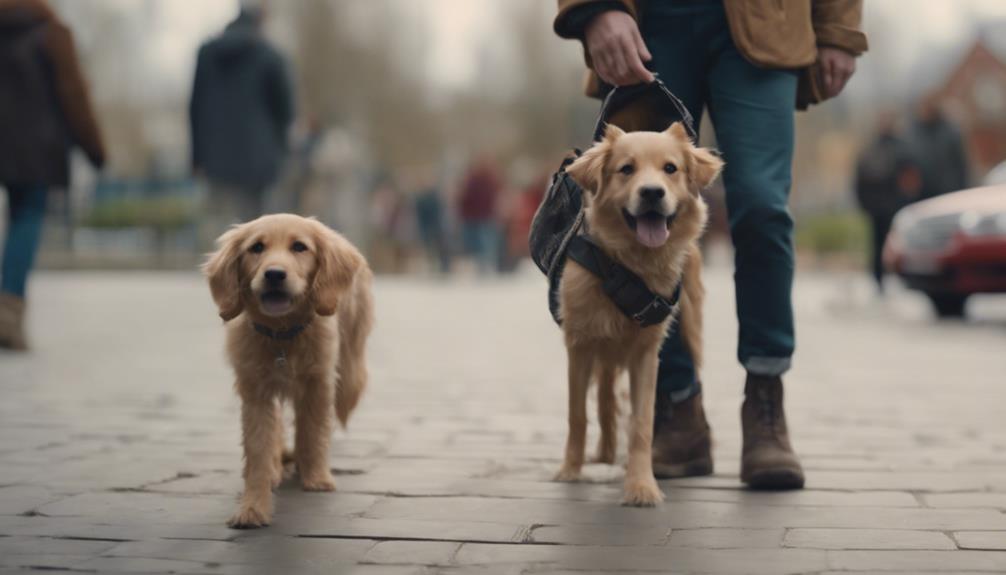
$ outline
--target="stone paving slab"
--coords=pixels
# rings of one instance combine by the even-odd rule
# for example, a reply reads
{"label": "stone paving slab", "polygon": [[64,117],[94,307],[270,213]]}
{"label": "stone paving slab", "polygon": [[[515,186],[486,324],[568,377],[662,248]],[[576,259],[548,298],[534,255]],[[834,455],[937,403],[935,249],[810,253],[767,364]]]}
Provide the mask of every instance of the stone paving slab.
{"label": "stone paving slab", "polygon": [[[1001,300],[977,298],[974,322],[933,322],[920,299],[896,291],[884,305],[866,300],[864,285],[839,276],[802,274],[796,290],[800,350],[787,386],[787,406],[796,446],[808,472],[807,490],[766,494],[744,491],[737,478],[740,453],[739,406],[743,374],[734,362],[732,305],[728,272],[712,268],[708,275],[706,406],[714,430],[716,475],[661,483],[668,501],[656,510],[619,507],[622,465],[589,465],[582,484],[553,484],[565,440],[565,364],[561,338],[545,311],[542,279],[533,273],[485,282],[379,278],[376,288],[379,321],[369,349],[372,384],[348,430],[336,430],[331,455],[337,493],[303,493],[293,477],[276,491],[276,518],[266,530],[234,531],[225,526],[241,488],[239,410],[222,350],[222,332],[202,280],[196,274],[38,274],[31,296],[34,352],[0,358],[0,573],[79,572],[451,574],[638,573],[726,574],[1006,573],[1006,421],[1002,416],[1006,309]],[[592,423],[588,443],[598,436]]]}

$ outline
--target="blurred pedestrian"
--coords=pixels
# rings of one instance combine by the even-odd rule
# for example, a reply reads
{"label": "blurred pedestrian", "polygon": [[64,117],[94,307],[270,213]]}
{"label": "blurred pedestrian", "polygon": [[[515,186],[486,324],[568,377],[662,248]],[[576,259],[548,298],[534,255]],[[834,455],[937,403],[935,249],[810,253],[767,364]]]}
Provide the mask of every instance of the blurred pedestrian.
{"label": "blurred pedestrian", "polygon": [[240,14],[220,35],[204,44],[199,51],[190,105],[192,164],[194,172],[209,182],[209,219],[204,236],[215,237],[226,224],[254,219],[264,212],[267,192],[280,173],[287,149],[287,133],[293,118],[293,97],[286,62],[261,31],[267,14],[261,1],[242,0]]}
{"label": "blurred pedestrian", "polygon": [[528,184],[518,192],[506,222],[507,265],[508,269],[515,269],[521,260],[530,255],[528,240],[532,221],[544,197],[545,192],[549,184],[549,174],[545,172],[540,172],[533,177]]}
{"label": "blurred pedestrian", "polygon": [[398,274],[407,271],[410,247],[413,243],[413,232],[409,205],[398,184],[392,176],[383,175],[378,178],[372,193],[371,218],[373,228],[377,233],[373,236],[369,258],[373,267],[376,271]]}
{"label": "blurred pedestrian", "polygon": [[921,199],[929,198],[966,188],[968,184],[968,162],[965,148],[960,131],[946,116],[936,96],[929,96],[922,99],[917,106],[915,120],[910,139],[915,148],[922,167],[922,184]]}
{"label": "blurred pedestrian", "polygon": [[895,116],[891,113],[881,113],[877,120],[877,133],[875,138],[862,152],[857,163],[855,182],[855,192],[860,206],[869,217],[872,235],[871,258],[872,272],[879,294],[884,292],[884,270],[882,258],[883,246],[890,229],[895,213],[901,208],[917,198],[921,190],[922,182],[919,164],[914,155],[912,147],[897,131]]}
{"label": "blurred pedestrian", "polygon": [[[791,293],[794,269],[793,222],[787,207],[794,147],[794,109],[838,95],[855,70],[855,57],[867,49],[866,37],[860,30],[862,0],[700,0],[678,1],[612,0],[558,0],[559,12],[553,26],[558,35],[581,40],[594,73],[588,84],[592,95],[601,95],[603,85],[630,85],[654,80],[647,63],[682,101],[697,120],[707,107],[726,163],[724,177],[729,221],[735,250],[736,307],[740,326],[738,356],[747,373],[742,418],[743,439],[741,479],[753,488],[798,488],[804,485],[803,470],[791,446],[783,410],[782,375],[789,369],[795,344]],[[653,458],[654,472],[661,477],[712,474],[711,440],[694,363],[675,329],[661,348]],[[637,105],[612,118],[613,123],[627,129],[666,129]]]}
{"label": "blurred pedestrian", "polygon": [[497,168],[491,158],[483,158],[475,162],[465,177],[462,185],[459,208],[459,214],[461,221],[463,242],[467,253],[475,258],[480,273],[484,275],[492,273],[499,268],[500,233],[498,218],[498,206],[503,184]]}
{"label": "blurred pedestrian", "polygon": [[79,146],[94,166],[101,169],[105,160],[105,152],[99,129],[94,117],[86,84],[80,70],[72,33],[43,0],[0,0],[0,185],[6,189],[9,215],[0,276],[0,347],[22,350],[27,348],[24,325],[26,282],[39,246],[48,193],[51,188],[65,188],[69,181],[69,153],[72,146]]}
{"label": "blurred pedestrian", "polygon": [[433,177],[429,177],[415,196],[414,205],[419,234],[428,261],[437,272],[444,275],[449,274],[451,267],[451,257],[446,226],[444,204],[440,188]]}

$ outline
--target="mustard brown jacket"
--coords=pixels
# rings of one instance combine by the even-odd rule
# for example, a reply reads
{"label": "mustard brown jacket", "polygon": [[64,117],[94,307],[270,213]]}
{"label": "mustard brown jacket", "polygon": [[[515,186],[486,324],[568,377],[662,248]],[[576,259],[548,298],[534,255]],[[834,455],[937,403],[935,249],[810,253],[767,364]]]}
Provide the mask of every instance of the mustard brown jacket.
{"label": "mustard brown jacket", "polygon": [[[723,0],[731,35],[740,53],[755,65],[767,68],[805,70],[801,83],[801,98],[807,103],[814,103],[823,99],[823,92],[820,88],[814,68],[818,46],[829,46],[839,48],[857,57],[868,49],[867,38],[860,28],[862,16],[862,0]],[[584,8],[605,6],[626,11],[636,19],[645,18],[645,6],[648,0],[558,0],[559,11],[554,22],[554,30],[560,37],[582,39],[584,21],[575,15]],[[588,79],[588,94],[598,96],[600,84],[592,73]]]}

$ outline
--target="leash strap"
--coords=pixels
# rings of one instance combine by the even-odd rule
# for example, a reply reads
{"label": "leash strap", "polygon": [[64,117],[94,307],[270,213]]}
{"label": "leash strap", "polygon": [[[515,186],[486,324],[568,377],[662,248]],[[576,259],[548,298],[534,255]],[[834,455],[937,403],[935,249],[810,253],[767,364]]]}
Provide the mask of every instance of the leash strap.
{"label": "leash strap", "polygon": [[651,291],[641,278],[609,257],[585,235],[578,234],[569,241],[567,256],[581,265],[602,280],[602,288],[605,293],[620,310],[643,328],[661,323],[676,311],[680,299],[681,285],[680,281],[669,299]]}

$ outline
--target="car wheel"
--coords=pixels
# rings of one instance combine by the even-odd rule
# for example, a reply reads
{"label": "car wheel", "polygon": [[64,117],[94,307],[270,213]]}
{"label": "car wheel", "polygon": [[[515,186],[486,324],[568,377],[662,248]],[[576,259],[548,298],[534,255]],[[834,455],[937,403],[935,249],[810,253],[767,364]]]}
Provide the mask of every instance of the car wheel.
{"label": "car wheel", "polygon": [[965,316],[965,308],[968,295],[964,294],[928,293],[927,294],[938,317],[943,318],[959,318]]}

